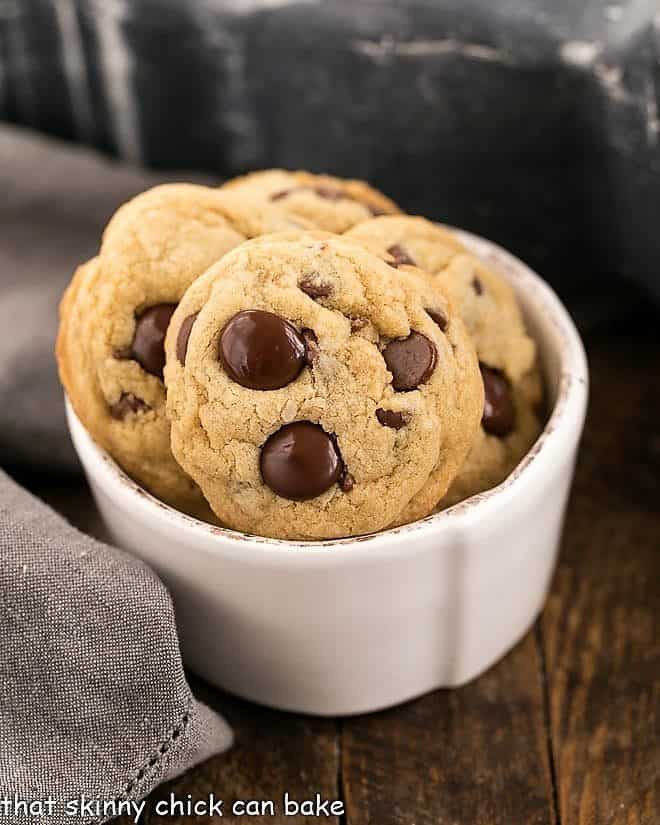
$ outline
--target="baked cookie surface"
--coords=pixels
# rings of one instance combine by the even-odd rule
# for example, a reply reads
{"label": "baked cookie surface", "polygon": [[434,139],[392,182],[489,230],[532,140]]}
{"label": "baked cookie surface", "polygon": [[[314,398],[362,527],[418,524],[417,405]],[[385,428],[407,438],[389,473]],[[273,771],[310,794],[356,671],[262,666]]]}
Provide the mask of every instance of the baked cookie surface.
{"label": "baked cookie surface", "polygon": [[[443,327],[453,325],[448,304],[423,279],[405,278],[358,245],[324,232],[279,234],[245,243],[225,256],[190,287],[174,313],[166,339],[168,403],[174,456],[201,488],[219,518],[233,528],[279,538],[318,539],[360,534],[384,528],[402,517],[412,498],[430,484],[428,512],[451,483],[478,426],[482,399],[475,354],[466,334],[452,344]],[[457,398],[474,386],[473,397],[462,399],[463,406],[473,408],[472,420],[459,412]]]}
{"label": "baked cookie surface", "polygon": [[296,225],[283,211],[266,205],[255,210],[241,198],[207,187],[185,184],[169,184],[147,191],[120,207],[106,228],[98,256],[78,270],[62,302],[57,352],[61,379],[78,416],[97,443],[109,452],[128,474],[162,500],[186,512],[205,517],[210,513],[199,489],[174,460],[170,447],[163,378],[165,334],[173,311],[189,285],[212,264],[247,237]]}
{"label": "baked cookie surface", "polygon": [[253,173],[231,180],[222,187],[223,191],[238,193],[279,206],[289,214],[309,221],[318,229],[341,233],[361,222],[382,214],[394,214],[400,211],[394,202],[365,182],[306,172],[272,169]]}
{"label": "baked cookie surface", "polygon": [[411,273],[414,266],[423,269],[437,289],[447,297],[454,311],[464,323],[477,350],[484,385],[485,405],[481,428],[468,457],[447,496],[441,503],[442,508],[499,484],[515,468],[534,442],[541,428],[537,411],[542,395],[540,374],[536,362],[536,348],[533,339],[528,335],[514,291],[505,280],[476,257],[447,229],[421,217],[401,216],[382,216],[360,224],[346,233],[345,237],[361,243],[403,273]]}
{"label": "baked cookie surface", "polygon": [[484,420],[468,457],[445,497],[440,501],[438,509],[445,509],[478,493],[491,489],[504,481],[516,467],[528,452],[540,433],[541,427],[539,409],[542,399],[542,387],[538,370],[531,370],[513,386],[496,371],[488,374],[483,366],[486,394]]}

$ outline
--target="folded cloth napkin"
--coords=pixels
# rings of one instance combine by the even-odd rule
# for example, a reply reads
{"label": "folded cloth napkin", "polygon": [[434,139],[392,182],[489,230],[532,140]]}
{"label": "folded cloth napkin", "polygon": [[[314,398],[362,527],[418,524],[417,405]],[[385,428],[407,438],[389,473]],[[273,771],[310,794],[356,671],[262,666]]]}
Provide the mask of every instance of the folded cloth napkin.
{"label": "folded cloth napkin", "polygon": [[96,253],[105,224],[119,205],[133,195],[164,180],[191,179],[189,173],[167,178],[108,161],[93,152],[43,138],[15,128],[0,126],[0,330],[0,399],[0,465],[45,471],[80,472],[66,429],[62,397],[53,354],[58,318],[56,306],[76,266]]}
{"label": "folded cloth napkin", "polygon": [[[172,604],[166,589],[143,563],[80,532],[0,471],[0,823],[57,825],[101,822],[111,817],[119,802],[139,801],[155,786],[229,746],[232,735],[221,717],[194,699],[186,680],[180,657]],[[9,129],[0,129],[0,226],[0,399],[0,463],[36,480],[80,471],[64,425],[63,405],[53,355],[58,299],[75,265],[95,252],[104,223],[122,200],[156,182],[155,176],[117,166],[90,154]],[[80,800],[94,801],[107,807],[93,813]]]}
{"label": "folded cloth napkin", "polygon": [[[186,682],[179,652],[171,600],[164,586],[144,564],[75,530],[67,522],[0,472],[0,822],[5,814],[8,822],[76,823],[90,821],[84,816],[71,817],[66,811],[83,799],[104,802],[139,800],[159,784],[229,746],[231,733],[221,718],[194,699]],[[46,804],[51,798],[54,802],[52,815],[31,815],[17,806],[17,800]]]}

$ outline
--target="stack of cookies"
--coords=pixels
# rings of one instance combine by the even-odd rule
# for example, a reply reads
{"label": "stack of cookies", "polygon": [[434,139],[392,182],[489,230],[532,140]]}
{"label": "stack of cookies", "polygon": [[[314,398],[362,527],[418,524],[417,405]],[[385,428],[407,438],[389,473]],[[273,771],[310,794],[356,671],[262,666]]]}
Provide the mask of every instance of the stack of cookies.
{"label": "stack of cookies", "polygon": [[472,255],[450,231],[424,218],[403,215],[394,203],[363,182],[273,169],[238,178],[217,189],[185,184],[158,186],[121,207],[107,226],[97,256],[79,268],[63,299],[57,351],[61,378],[75,411],[93,438],[140,484],[162,500],[186,513],[242,531],[278,538],[319,539],[362,534],[413,521],[499,483],[510,473],[538,436],[541,384],[533,341],[528,335],[514,294],[506,282]]}

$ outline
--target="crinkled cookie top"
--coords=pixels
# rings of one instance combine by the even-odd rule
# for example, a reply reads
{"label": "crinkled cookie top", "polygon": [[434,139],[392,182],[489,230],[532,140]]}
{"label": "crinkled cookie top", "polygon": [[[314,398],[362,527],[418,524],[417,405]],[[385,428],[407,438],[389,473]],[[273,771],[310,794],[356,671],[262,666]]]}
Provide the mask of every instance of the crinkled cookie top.
{"label": "crinkled cookie top", "polygon": [[[387,527],[401,517],[411,499],[429,484],[444,494],[473,439],[482,400],[475,355],[466,335],[457,357],[446,329],[462,327],[445,302],[423,279],[406,278],[366,250],[342,238],[319,232],[282,234],[249,241],[226,255],[189,288],[173,316],[166,340],[167,365],[165,371],[174,456],[202,489],[218,517],[230,527],[273,537],[318,539],[360,534]],[[462,415],[455,399],[473,386],[472,415]],[[426,512],[430,512],[440,496],[432,492]]]}

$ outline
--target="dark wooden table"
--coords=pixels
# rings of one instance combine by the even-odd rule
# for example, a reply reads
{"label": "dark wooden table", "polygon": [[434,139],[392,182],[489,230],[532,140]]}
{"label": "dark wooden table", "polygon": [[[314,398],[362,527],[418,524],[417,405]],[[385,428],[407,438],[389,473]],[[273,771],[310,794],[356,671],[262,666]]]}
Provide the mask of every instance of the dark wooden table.
{"label": "dark wooden table", "polygon": [[[180,798],[206,798],[212,792],[222,799],[281,799],[285,790],[300,800],[317,794],[346,803],[343,817],[223,817],[223,822],[303,823],[333,822],[348,825],[655,825],[660,819],[660,341],[654,328],[639,334],[620,329],[592,335],[588,341],[592,379],[589,416],[565,528],[560,561],[545,610],[533,629],[499,664],[475,682],[457,690],[441,690],[396,709],[357,718],[322,720],[269,711],[202,687],[205,700],[223,712],[236,731],[237,746],[155,793],[154,800],[173,792]],[[207,818],[160,818],[151,811],[146,823],[209,822]],[[51,497],[61,505],[62,495]]]}

